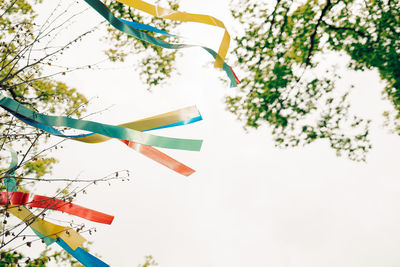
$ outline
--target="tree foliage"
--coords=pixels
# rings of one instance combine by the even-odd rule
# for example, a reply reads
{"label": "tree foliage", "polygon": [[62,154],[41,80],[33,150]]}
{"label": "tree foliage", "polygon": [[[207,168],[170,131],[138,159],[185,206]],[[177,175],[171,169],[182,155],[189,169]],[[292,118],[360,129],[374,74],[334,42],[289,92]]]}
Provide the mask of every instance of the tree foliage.
{"label": "tree foliage", "polygon": [[[30,267],[43,267],[47,266],[52,263],[58,266],[64,266],[66,265],[72,267],[80,267],[84,266],[77,261],[69,254],[65,250],[60,251],[62,252],[54,251],[49,247],[42,251],[39,256],[35,258],[31,258],[26,256],[22,253],[17,251],[0,251],[0,266],[15,267],[21,266]],[[32,246],[32,244],[28,242],[28,247]]]}
{"label": "tree foliage", "polygon": [[[48,248],[41,253],[38,258],[32,259],[27,257],[21,253],[16,251],[10,252],[4,251],[0,251],[0,266],[17,267],[22,265],[26,267],[43,267],[48,266],[49,263],[55,262],[58,266],[63,263],[67,263],[71,267],[82,267],[82,265],[71,257],[69,254],[64,251],[60,252],[55,252]],[[151,255],[149,255],[144,257],[144,263],[137,266],[139,267],[146,267],[157,266],[158,264]]]}
{"label": "tree foliage", "polygon": [[[57,5],[50,15],[40,24],[36,24],[36,13],[31,1],[21,0],[7,0],[0,2],[0,89],[1,93],[41,113],[81,117],[85,111],[87,99],[75,89],[56,79],[56,75],[64,75],[68,72],[84,67],[57,66],[56,60],[71,46],[76,43],[83,37],[90,34],[92,30],[86,31],[64,42],[58,40],[78,13],[69,13],[61,5]],[[56,158],[45,156],[50,149],[57,149],[57,145],[50,145],[46,144],[50,135],[28,126],[1,109],[0,114],[0,149],[3,153],[7,145],[18,151],[19,157],[19,163],[15,171],[19,191],[25,191],[38,182],[46,181],[51,182],[57,181],[57,187],[61,181],[66,182],[66,186],[58,189],[54,194],[59,199],[66,201],[72,201],[78,194],[83,193],[88,186],[101,182],[108,182],[121,177],[118,172],[100,179],[85,180],[62,178],[49,179],[43,177],[51,172],[53,164],[57,162]],[[82,266],[66,252],[56,252],[47,249],[38,257],[32,259],[23,255],[21,246],[31,247],[33,242],[39,243],[41,239],[24,232],[32,221],[29,217],[24,223],[10,218],[7,205],[0,208],[0,266],[45,266],[52,258],[60,267],[62,263],[71,266]],[[10,157],[2,157],[0,163],[2,180],[9,175],[5,171],[8,167]],[[68,221],[69,226],[79,231],[92,233],[93,228],[89,228],[82,224],[78,224]],[[48,209],[39,209],[35,215],[45,219]],[[75,183],[83,183],[84,187],[78,186],[70,187]],[[1,183],[0,190],[5,191],[4,185]],[[122,177],[127,178],[124,173]]]}
{"label": "tree foliage", "polygon": [[[322,56],[336,53],[346,55],[349,61],[347,69],[359,71],[377,70],[385,83],[384,96],[393,103],[394,111],[385,112],[386,122],[395,132],[400,133],[400,115],[399,2],[388,0],[383,1],[367,0],[299,0],[253,1],[233,0],[231,4],[232,15],[240,25],[239,36],[235,38],[233,53],[237,60],[236,66],[244,73],[240,87],[226,98],[227,109],[237,115],[238,119],[244,122],[246,127],[256,128],[264,124],[270,126],[277,146],[282,147],[305,145],[321,139],[326,140],[338,155],[345,154],[352,160],[364,160],[371,147],[369,136],[369,120],[351,113],[349,95],[352,87],[343,89],[338,87],[341,77],[335,66],[329,66]],[[133,53],[141,59],[137,67],[143,80],[151,88],[157,86],[174,73],[174,64],[177,52],[159,48],[125,35],[109,27],[109,34],[106,38],[112,46],[106,53],[113,61],[122,60],[128,55]],[[177,27],[176,22],[149,17],[141,16],[139,12],[114,1],[108,1],[109,6],[118,17],[130,20],[147,23],[171,32]],[[162,2],[158,1],[157,4],[174,9],[179,7],[176,1]]]}
{"label": "tree foliage", "polygon": [[[84,112],[87,99],[74,88],[69,87],[64,83],[52,78],[58,74],[65,74],[66,69],[57,67],[52,68],[54,62],[67,48],[89,32],[82,34],[64,44],[54,44],[54,38],[64,30],[63,22],[60,22],[51,15],[43,25],[35,24],[36,13],[29,2],[22,0],[9,0],[0,2],[0,91],[4,94],[35,110],[45,111],[50,114],[62,114],[80,116]],[[6,111],[0,110],[0,148],[3,149],[4,144],[19,144],[18,148],[29,147],[32,153],[38,152],[37,140],[47,138],[42,132],[33,130],[11,116]],[[33,173],[39,178],[49,171],[52,164],[57,161],[53,158],[49,158],[42,154],[23,166],[28,173]]]}
{"label": "tree foliage", "polygon": [[[257,128],[265,123],[271,127],[277,145],[283,147],[305,145],[320,139],[328,140],[331,146],[338,154],[345,153],[353,160],[363,160],[371,145],[368,137],[369,120],[350,114],[349,91],[342,92],[337,85],[341,78],[334,67],[326,66],[321,56],[332,53],[342,53],[349,57],[348,69],[358,71],[377,70],[385,84],[384,95],[393,105],[394,111],[385,113],[387,124],[400,135],[400,2],[389,0],[278,0],[272,1],[238,0],[232,3],[232,15],[240,24],[243,31],[235,40],[233,52],[237,59],[237,65],[244,73],[240,87],[226,98],[227,108],[249,127]],[[45,113],[81,117],[85,110],[86,98],[75,89],[56,79],[55,75],[63,75],[72,70],[67,67],[54,65],[58,56],[92,30],[84,32],[62,44],[54,42],[74,15],[61,22],[51,16],[40,25],[35,24],[36,13],[28,0],[6,0],[0,2],[0,92],[31,108]],[[128,36],[108,26],[108,34],[105,38],[110,46],[105,52],[111,61],[123,61],[130,53],[140,58],[136,67],[142,79],[150,89],[162,83],[175,73],[174,63],[177,58],[177,50],[162,49]],[[17,148],[25,158],[29,153],[35,155],[20,166],[20,181],[27,175],[31,174],[39,178],[49,173],[56,160],[45,156],[38,147],[49,137],[40,131],[33,130],[4,112],[0,112],[0,145],[18,143]],[[138,22],[150,24],[168,32],[176,32],[177,22],[146,16],[137,11],[114,1],[107,0],[106,3],[117,17]],[[17,251],[1,251],[0,261],[14,266],[26,262],[27,266],[44,266],[50,259],[66,261],[63,255],[46,251],[36,259],[27,258]],[[6,222],[7,210],[1,209],[4,218],[1,231],[2,242],[13,234]],[[179,6],[177,0],[155,1],[155,3],[176,10]],[[151,257],[147,257],[144,266],[152,266],[157,264]],[[70,197],[75,194],[63,189],[63,196]],[[7,165],[2,161],[2,169]]]}
{"label": "tree foliage", "polygon": [[395,114],[385,113],[396,125],[396,130],[400,135],[400,2],[388,0],[379,1],[371,0],[309,0],[305,1],[291,0],[278,0],[276,1],[237,1],[232,3],[232,15],[243,26],[244,34],[235,38],[236,45],[233,51],[238,60],[238,65],[245,73],[239,90],[225,99],[228,109],[244,121],[246,126],[256,128],[265,122],[272,127],[276,144],[283,147],[307,144],[319,139],[326,139],[338,154],[345,153],[353,160],[365,160],[366,153],[371,147],[368,137],[369,121],[349,114],[348,92],[341,93],[336,84],[341,78],[334,68],[325,68],[327,62],[322,60],[322,56],[336,51],[348,55],[350,59],[347,69],[364,71],[374,69],[378,71],[386,85],[383,94],[393,103]]}

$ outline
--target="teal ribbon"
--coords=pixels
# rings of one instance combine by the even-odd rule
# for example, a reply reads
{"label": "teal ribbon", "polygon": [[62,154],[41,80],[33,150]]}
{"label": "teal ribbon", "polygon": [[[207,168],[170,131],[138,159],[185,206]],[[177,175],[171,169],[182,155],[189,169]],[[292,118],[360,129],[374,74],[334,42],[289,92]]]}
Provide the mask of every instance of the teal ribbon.
{"label": "teal ribbon", "polygon": [[[9,111],[10,113],[19,119],[27,124],[47,132],[53,135],[66,138],[77,138],[90,136],[96,134],[94,133],[83,134],[73,135],[64,135],[64,134],[53,127],[45,125],[36,121],[24,117],[19,115],[19,114],[12,111]],[[200,115],[189,119],[173,123],[158,127],[141,131],[141,132],[145,132],[149,131],[162,129],[186,125],[197,122],[202,120],[202,116]]]}
{"label": "teal ribbon", "polygon": [[[112,13],[101,1],[97,0],[85,0],[86,4],[87,3],[94,9],[115,28],[120,31],[143,41],[148,42],[155,45],[163,48],[172,49],[179,49],[193,47],[200,47],[204,49],[211,54],[215,60],[218,54],[212,49],[204,46],[199,45],[185,44],[176,44],[168,43],[160,39],[151,36],[139,30],[144,29],[150,31],[157,32],[165,35],[172,36],[171,34],[167,33],[156,28],[151,26],[145,27],[144,24],[139,25],[134,22],[128,22],[128,21],[116,18]],[[231,87],[236,87],[237,83],[236,78],[232,70],[229,65],[224,62],[222,69],[226,72],[227,75],[231,82]]]}
{"label": "teal ribbon", "polygon": [[[11,162],[9,168],[5,173],[10,175],[10,177],[5,178],[4,177],[3,182],[6,188],[7,192],[16,192],[17,190],[16,179],[14,178],[15,170],[18,164],[18,157],[16,152],[10,147],[8,147],[8,149],[11,155]],[[42,238],[46,245],[51,245],[55,240],[42,234],[35,230],[35,229],[31,228],[35,233],[37,235],[41,238]]]}
{"label": "teal ribbon", "polygon": [[57,116],[45,115],[31,110],[14,100],[4,96],[0,92],[0,106],[14,115],[14,114],[18,114],[18,116],[49,126],[67,127],[77,129],[83,130],[104,135],[108,137],[132,141],[142,144],[158,147],[184,150],[199,151],[202,144],[202,140],[184,139],[165,137],[153,135],[118,126],[99,123],[91,121],[75,119],[64,116]]}
{"label": "teal ribbon", "polygon": [[128,25],[137,30],[144,30],[153,32],[161,34],[166,36],[173,37],[179,37],[179,36],[172,34],[169,33],[152,26],[145,24],[140,23],[138,22],[134,22],[122,19],[118,19],[122,22]]}
{"label": "teal ribbon", "polygon": [[16,180],[14,177],[15,170],[18,164],[18,157],[16,152],[10,147],[8,147],[9,152],[10,150],[11,157],[11,161],[8,170],[6,171],[6,175],[10,175],[8,176],[3,178],[3,182],[8,192],[12,192],[17,191],[17,187]]}

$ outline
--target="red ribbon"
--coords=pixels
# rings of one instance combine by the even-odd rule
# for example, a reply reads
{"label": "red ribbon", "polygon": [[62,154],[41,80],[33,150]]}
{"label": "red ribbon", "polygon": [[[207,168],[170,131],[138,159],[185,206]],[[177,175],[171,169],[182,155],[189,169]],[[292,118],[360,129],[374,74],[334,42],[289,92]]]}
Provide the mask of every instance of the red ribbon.
{"label": "red ribbon", "polygon": [[147,157],[175,171],[176,172],[181,174],[185,176],[189,176],[195,172],[195,170],[165,154],[151,146],[146,145],[137,143],[131,141],[120,139],[120,141],[121,141],[129,147],[137,151]]}
{"label": "red ribbon", "polygon": [[67,213],[73,215],[95,222],[106,224],[111,224],[114,218],[115,217],[104,213],[89,209],[60,199],[43,196],[39,195],[35,195],[23,192],[0,192],[0,205],[21,205],[29,207],[41,208],[46,209],[55,210]]}

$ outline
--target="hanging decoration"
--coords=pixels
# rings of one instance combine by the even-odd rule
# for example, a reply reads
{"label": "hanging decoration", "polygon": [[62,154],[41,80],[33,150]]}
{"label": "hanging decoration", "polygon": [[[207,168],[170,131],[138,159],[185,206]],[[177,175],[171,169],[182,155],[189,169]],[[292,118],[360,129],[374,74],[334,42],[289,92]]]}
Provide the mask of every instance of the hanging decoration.
{"label": "hanging decoration", "polygon": [[[113,138],[121,139],[136,142],[142,144],[159,147],[174,149],[195,151],[199,151],[202,144],[202,140],[184,139],[159,136],[149,134],[135,130],[119,126],[104,124],[86,120],[81,120],[63,116],[55,116],[47,115],[33,111],[16,101],[0,94],[0,106],[12,114],[21,118],[32,121],[34,123],[38,123],[49,126],[67,127],[80,130],[83,130],[107,136]],[[70,136],[62,136],[66,138]],[[83,137],[85,135],[79,135]]]}
{"label": "hanging decoration", "polygon": [[111,224],[114,218],[114,216],[109,215],[93,210],[74,204],[70,202],[59,199],[53,197],[49,197],[38,195],[31,194],[23,192],[18,192],[11,191],[7,192],[0,192],[0,205],[4,206],[7,205],[16,205],[20,206],[22,205],[26,207],[40,208],[59,211],[74,215],[90,221],[106,224]]}
{"label": "hanging decoration", "polygon": [[[218,27],[224,29],[224,34],[218,51],[218,55],[214,64],[215,68],[222,68],[227,52],[229,48],[230,40],[230,36],[223,22],[214,17],[206,15],[189,13],[172,10],[153,5],[144,1],[140,0],[116,0],[116,1],[134,8],[156,17],[177,21],[186,22],[193,22],[205,24]],[[91,2],[93,0],[84,0],[87,2]]]}
{"label": "hanging decoration", "polygon": [[[165,137],[146,133],[150,131],[185,125],[200,121],[202,117],[195,106],[188,107],[146,118],[118,125],[112,125],[62,116],[51,116],[33,111],[13,99],[3,96],[0,92],[0,107],[25,123],[53,135],[86,143],[99,143],[114,139],[118,139],[130,148],[182,175],[188,176],[196,171],[158,150],[154,147],[183,150],[200,151],[202,140]],[[47,221],[32,213],[28,208],[36,208],[64,212],[94,222],[106,224],[111,224],[114,217],[104,213],[86,208],[62,199],[23,192],[18,192],[14,172],[18,165],[18,160],[16,152],[10,148],[11,156],[11,162],[8,170],[2,179],[7,192],[0,192],[0,205],[6,208],[8,212],[27,224],[39,238],[43,240],[46,245],[56,243],[85,266],[110,266],[81,248],[86,239],[70,227],[61,226]],[[111,12],[100,0],[84,0],[115,28],[120,31],[141,40],[165,49],[178,49],[194,47],[199,47],[207,51],[215,59],[214,67],[223,69],[230,80],[232,88],[241,83],[233,70],[225,61],[230,41],[230,36],[223,22],[212,16],[182,12],[159,7],[140,0],[116,0],[119,2],[155,17],[184,22],[195,22],[214,26],[224,29],[224,34],[217,53],[211,48],[201,45],[182,43],[169,43],[143,32],[147,31],[170,37],[181,38],[149,25],[117,18]],[[54,127],[66,127],[86,131],[82,134],[66,135]]]}
{"label": "hanging decoration", "polygon": [[[115,126],[84,120],[80,120],[62,116],[50,116],[35,112],[29,109],[12,99],[4,96],[0,94],[0,106],[7,111],[19,119],[28,124],[56,136],[67,138],[86,143],[100,143],[115,138],[120,140],[131,148],[161,164],[183,175],[188,176],[192,174],[194,170],[150,146],[157,146],[167,148],[171,148],[196,151],[200,150],[202,140],[181,139],[157,136],[144,133],[144,131],[154,130],[172,127],[189,124],[202,120],[202,118],[196,107],[193,106],[147,118]],[[89,131],[93,133],[75,135],[65,135],[51,126],[60,126]]]}
{"label": "hanging decoration", "polygon": [[100,223],[111,224],[113,216],[89,209],[58,199],[21,192],[17,192],[16,181],[14,176],[14,172],[18,164],[17,153],[11,148],[9,148],[12,159],[3,182],[8,192],[1,192],[0,197],[0,205],[6,207],[7,211],[28,225],[40,239],[41,238],[48,246],[55,242],[58,244],[79,261],[86,266],[94,267],[97,266],[110,266],[80,247],[87,240],[82,236],[70,227],[61,226],[47,221],[34,214],[25,207],[32,207],[62,211],[83,218]]}
{"label": "hanging decoration", "polygon": [[202,48],[212,55],[215,60],[214,66],[218,68],[222,68],[226,73],[231,82],[231,87],[236,87],[240,82],[233,70],[229,65],[224,62],[225,57],[229,47],[230,36],[222,22],[215,18],[210,16],[174,11],[151,5],[143,1],[117,0],[120,2],[143,11],[154,16],[181,21],[192,21],[217,26],[225,29],[224,36],[217,54],[213,49],[201,45],[187,44],[176,44],[168,43],[160,39],[151,36],[142,31],[143,29],[169,36],[175,36],[151,26],[142,26],[145,24],[136,23],[121,19],[116,18],[108,8],[99,0],[84,0],[114,27],[118,30],[136,38],[153,44],[160,47],[170,49],[179,49],[193,47],[200,47]]}

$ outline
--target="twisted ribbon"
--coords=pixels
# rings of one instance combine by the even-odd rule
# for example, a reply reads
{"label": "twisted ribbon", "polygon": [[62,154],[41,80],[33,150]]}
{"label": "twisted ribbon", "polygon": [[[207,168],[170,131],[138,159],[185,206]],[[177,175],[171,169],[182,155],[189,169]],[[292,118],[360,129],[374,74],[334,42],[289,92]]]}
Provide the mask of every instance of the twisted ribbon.
{"label": "twisted ribbon", "polygon": [[188,22],[195,22],[209,25],[219,27],[224,29],[224,34],[218,51],[218,55],[214,64],[215,68],[222,68],[227,52],[229,48],[230,40],[230,36],[223,22],[212,16],[199,14],[195,14],[177,11],[168,9],[153,5],[141,0],[116,0],[121,3],[142,11],[156,17],[177,21]]}
{"label": "twisted ribbon", "polygon": [[153,135],[137,131],[132,129],[111,125],[99,123],[91,121],[75,119],[64,116],[57,116],[45,115],[31,110],[12,99],[4,96],[0,93],[0,106],[4,109],[13,114],[18,114],[20,118],[22,117],[49,126],[55,126],[66,127],[88,131],[114,138],[136,142],[142,144],[166,148],[185,150],[199,151],[203,140],[183,139],[166,137]]}
{"label": "twisted ribbon", "polygon": [[[191,106],[173,111],[135,121],[122,124],[112,127],[118,127],[124,129],[130,129],[136,131],[148,131],[190,124],[202,120],[202,118],[199,112],[195,106]],[[17,102],[0,94],[0,106],[22,121],[32,126],[45,131],[53,135],[78,141],[88,143],[98,143],[110,140],[112,137],[96,133],[73,135],[65,135],[53,127],[38,121],[37,113],[31,111]],[[193,169],[150,146],[144,144],[140,144],[131,140],[119,139],[129,147],[137,151],[143,155],[165,166],[170,169],[183,175],[188,176],[195,172]],[[54,120],[60,119],[59,124],[64,117],[50,116],[44,115],[42,116],[50,117]],[[103,132],[108,130],[108,125],[100,124],[103,128]],[[81,122],[85,125],[85,121],[72,119],[75,124]],[[26,112],[21,115],[21,110]],[[36,119],[28,118],[29,115]]]}
{"label": "twisted ribbon", "polygon": [[[120,1],[121,3],[125,3],[153,15],[158,16],[163,13],[163,17],[176,20],[187,21],[194,21],[222,27],[225,29],[224,37],[220,47],[219,53],[217,53],[212,49],[204,46],[191,44],[176,44],[168,43],[160,39],[151,36],[139,30],[144,29],[144,24],[140,25],[136,23],[116,18],[108,8],[99,0],[84,0],[114,27],[118,30],[136,38],[153,44],[160,47],[170,49],[179,49],[193,47],[200,47],[202,48],[212,55],[215,60],[215,67],[222,68],[226,73],[231,82],[231,87],[237,86],[240,82],[230,66],[224,62],[225,56],[229,46],[229,35],[222,22],[210,16],[200,15],[181,12],[177,12],[169,14],[162,8],[153,6],[142,1]],[[146,30],[157,32],[165,35],[174,36],[154,27],[145,27]],[[216,21],[211,24],[212,19]]]}

